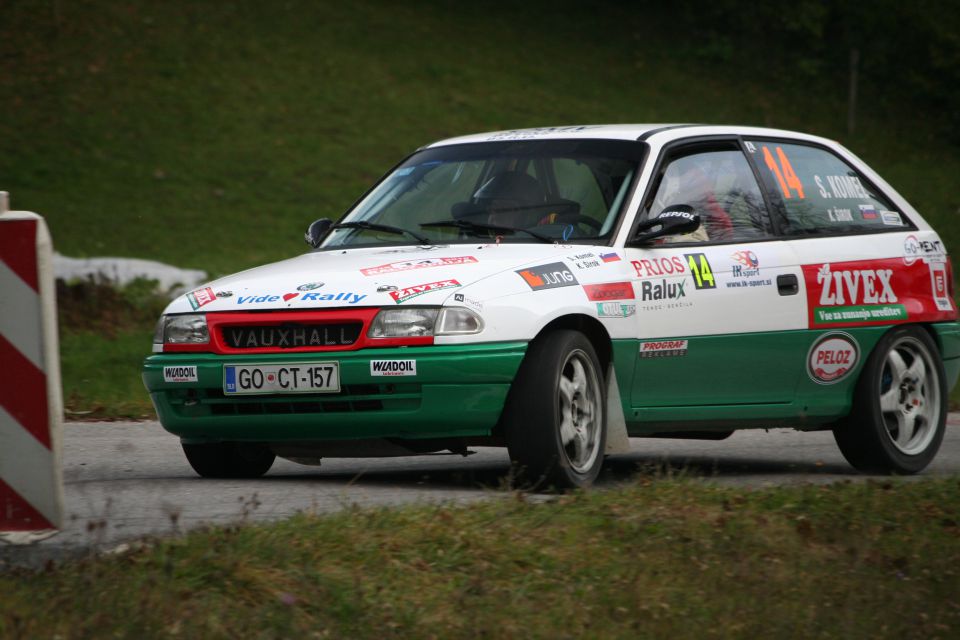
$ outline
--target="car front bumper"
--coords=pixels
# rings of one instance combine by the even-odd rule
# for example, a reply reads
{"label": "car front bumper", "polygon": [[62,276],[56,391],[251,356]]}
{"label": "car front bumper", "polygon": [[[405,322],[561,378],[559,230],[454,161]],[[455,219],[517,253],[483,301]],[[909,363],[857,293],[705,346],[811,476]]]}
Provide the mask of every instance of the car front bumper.
{"label": "car front bumper", "polygon": [[[187,442],[232,441],[311,441],[378,438],[440,438],[490,435],[499,418],[506,396],[527,348],[527,342],[369,349],[356,351],[232,356],[191,353],[167,353],[150,356],[144,362],[142,377],[164,428]],[[341,391],[336,393],[284,394],[230,396],[224,395],[224,365],[250,363],[295,365],[302,362],[339,361]],[[371,360],[416,360],[416,376],[371,376]],[[165,382],[163,372],[166,367],[196,367],[197,382]]]}

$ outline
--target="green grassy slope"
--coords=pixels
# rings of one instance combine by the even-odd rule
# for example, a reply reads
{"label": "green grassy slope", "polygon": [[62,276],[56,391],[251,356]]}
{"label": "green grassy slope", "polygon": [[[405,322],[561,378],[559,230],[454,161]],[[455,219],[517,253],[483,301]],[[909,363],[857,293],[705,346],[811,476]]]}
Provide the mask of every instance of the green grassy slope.
{"label": "green grassy slope", "polygon": [[869,161],[938,227],[950,247],[960,247],[960,232],[953,223],[960,201],[952,183],[960,165],[954,149],[927,134],[926,120],[937,114],[915,113],[908,104],[897,114],[871,110],[871,87],[863,87],[857,136],[845,136],[846,106],[843,83],[827,80],[789,82],[790,74],[770,73],[759,59],[755,70],[706,62],[695,55],[697,35],[671,32],[669,19],[639,5],[529,2],[517,7],[447,2],[404,4],[364,0],[352,3],[290,1],[282,3],[109,2],[15,2],[5,8],[0,41],[0,189],[11,191],[14,207],[35,210],[47,216],[58,250],[71,255],[131,255],[222,273],[302,252],[301,231],[314,217],[339,214],[377,177],[416,146],[447,136],[491,129],[593,122],[732,122],[793,128],[838,138]]}

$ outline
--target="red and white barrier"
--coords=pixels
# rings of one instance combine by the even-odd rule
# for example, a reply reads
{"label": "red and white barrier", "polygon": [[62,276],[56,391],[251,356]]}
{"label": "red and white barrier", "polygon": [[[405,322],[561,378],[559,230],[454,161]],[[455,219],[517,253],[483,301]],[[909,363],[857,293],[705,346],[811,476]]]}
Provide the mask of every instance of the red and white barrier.
{"label": "red and white barrier", "polygon": [[0,540],[13,543],[30,541],[45,537],[62,526],[63,496],[60,459],[60,433],[62,402],[51,239],[44,220],[36,214],[27,212],[5,212],[6,194],[0,191]]}

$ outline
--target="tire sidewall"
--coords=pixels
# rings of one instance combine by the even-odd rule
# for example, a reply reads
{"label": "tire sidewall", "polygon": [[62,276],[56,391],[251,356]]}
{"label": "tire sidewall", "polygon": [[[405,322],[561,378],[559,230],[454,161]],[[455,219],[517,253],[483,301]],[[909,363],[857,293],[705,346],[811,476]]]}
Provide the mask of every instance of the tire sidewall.
{"label": "tire sidewall", "polygon": [[[925,468],[932,460],[938,451],[944,435],[948,404],[945,371],[936,344],[926,331],[921,328],[909,326],[895,328],[886,333],[877,344],[866,364],[866,369],[859,382],[857,393],[867,406],[860,408],[869,414],[869,424],[873,430],[873,435],[886,458],[890,461],[891,470],[903,473],[916,473]],[[892,347],[903,338],[911,338],[922,344],[933,367],[927,376],[935,376],[940,400],[936,422],[934,436],[922,452],[915,454],[906,454],[895,446],[885,426],[883,415],[880,406],[880,384],[885,361]]]}
{"label": "tire sidewall", "polygon": [[[604,375],[594,348],[583,334],[569,329],[546,334],[532,344],[512,390],[512,397],[507,406],[512,415],[507,425],[508,443],[512,458],[529,468],[527,480],[532,481],[535,487],[554,486],[558,488],[585,487],[593,483],[601,470],[606,442],[606,388]],[[580,351],[590,363],[597,383],[598,409],[600,416],[596,458],[587,470],[580,472],[570,465],[562,442],[560,427],[559,387],[564,365],[570,355]]]}

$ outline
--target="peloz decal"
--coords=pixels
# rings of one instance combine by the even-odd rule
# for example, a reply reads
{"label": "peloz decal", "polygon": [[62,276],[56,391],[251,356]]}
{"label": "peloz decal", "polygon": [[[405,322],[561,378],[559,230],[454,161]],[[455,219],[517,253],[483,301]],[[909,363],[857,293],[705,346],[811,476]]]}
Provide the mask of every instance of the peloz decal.
{"label": "peloz decal", "polygon": [[372,360],[370,363],[370,376],[415,376],[417,373],[416,360]]}
{"label": "peloz decal", "polygon": [[685,339],[682,340],[668,340],[641,342],[639,346],[639,358],[652,358],[686,356],[689,341]]}
{"label": "peloz decal", "polygon": [[855,367],[859,359],[859,348],[854,338],[847,333],[839,332],[826,333],[815,341],[808,354],[807,363],[808,375],[816,382],[822,384],[831,384],[839,381],[848,375]]}
{"label": "peloz decal", "polygon": [[634,299],[635,297],[632,285],[628,282],[614,282],[612,283],[590,284],[584,284],[583,288],[587,296],[587,299],[591,301],[604,301],[630,299]]}
{"label": "peloz decal", "polygon": [[171,383],[198,382],[197,366],[163,366],[163,372],[164,382]]}
{"label": "peloz decal", "polygon": [[478,261],[475,257],[469,256],[461,256],[459,257],[429,258],[417,260],[395,262],[359,270],[363,275],[369,276],[400,272],[418,269],[477,263]]}
{"label": "peloz decal", "polygon": [[402,288],[396,291],[391,291],[389,294],[394,301],[399,304],[409,299],[428,293],[439,290],[451,288],[460,287],[461,285],[457,280],[453,279],[439,281],[421,284]]}
{"label": "peloz decal", "polygon": [[561,262],[544,264],[516,271],[532,290],[538,290],[572,286],[579,284],[576,278],[567,266]]}
{"label": "peloz decal", "polygon": [[196,290],[187,294],[188,301],[190,302],[192,308],[196,310],[203,306],[216,300],[216,295],[211,288],[207,287],[205,288]]}
{"label": "peloz decal", "polygon": [[802,267],[806,284],[809,327],[816,328],[892,324],[906,322],[951,320],[955,315],[953,303],[946,294],[945,263],[927,263],[917,260],[908,265],[900,258],[805,265]]}

